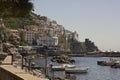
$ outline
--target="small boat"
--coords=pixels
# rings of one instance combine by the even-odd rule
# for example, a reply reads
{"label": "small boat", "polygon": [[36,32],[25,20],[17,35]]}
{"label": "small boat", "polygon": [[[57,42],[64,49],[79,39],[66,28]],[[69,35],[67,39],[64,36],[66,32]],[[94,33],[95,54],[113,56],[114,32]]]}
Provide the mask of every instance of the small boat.
{"label": "small boat", "polygon": [[120,68],[120,63],[116,63],[112,65],[111,64],[111,68]]}
{"label": "small boat", "polygon": [[116,61],[112,66],[111,64],[111,68],[120,68],[120,61]]}
{"label": "small boat", "polygon": [[66,68],[75,68],[76,66],[77,65],[65,64],[61,64],[61,66],[64,66]]}
{"label": "small boat", "polygon": [[110,66],[114,64],[114,62],[108,61],[97,61],[97,64],[103,66]]}
{"label": "small boat", "polygon": [[87,67],[81,67],[79,68],[65,68],[65,72],[68,73],[87,73],[89,68]]}
{"label": "small boat", "polygon": [[103,66],[111,66],[115,64],[116,63],[120,63],[118,60],[110,58],[110,60],[108,61],[97,61],[97,64]]}
{"label": "small boat", "polygon": [[52,70],[57,71],[64,71],[65,70],[65,66],[52,66],[52,68],[51,66]]}
{"label": "small boat", "polygon": [[75,65],[65,64],[61,64],[63,65],[56,66],[52,66],[52,70],[60,71],[64,71],[66,67],[67,68],[72,68],[77,67]]}

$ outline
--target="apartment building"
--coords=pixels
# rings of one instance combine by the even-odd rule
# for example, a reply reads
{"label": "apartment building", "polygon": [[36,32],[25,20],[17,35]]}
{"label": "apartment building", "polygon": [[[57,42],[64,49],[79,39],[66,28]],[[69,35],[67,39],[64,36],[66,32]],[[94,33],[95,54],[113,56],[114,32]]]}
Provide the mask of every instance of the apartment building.
{"label": "apartment building", "polygon": [[37,33],[33,31],[25,31],[25,40],[29,43],[27,44],[32,45],[34,39],[36,39],[36,37]]}
{"label": "apartment building", "polygon": [[45,46],[43,45],[48,46],[54,46],[58,45],[58,38],[56,37],[51,37],[45,36],[43,37],[39,37],[37,40],[37,45],[42,45]]}

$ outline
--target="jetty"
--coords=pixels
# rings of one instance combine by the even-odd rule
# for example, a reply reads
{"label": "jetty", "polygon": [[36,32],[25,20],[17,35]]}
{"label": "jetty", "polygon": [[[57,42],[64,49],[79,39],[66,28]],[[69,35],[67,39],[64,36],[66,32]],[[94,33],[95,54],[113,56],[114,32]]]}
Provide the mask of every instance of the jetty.
{"label": "jetty", "polygon": [[31,74],[33,73],[27,72],[23,69],[19,68],[21,67],[16,67],[12,65],[11,58],[11,56],[7,56],[0,66],[0,80],[48,80],[50,79],[43,77],[45,76],[38,76]]}

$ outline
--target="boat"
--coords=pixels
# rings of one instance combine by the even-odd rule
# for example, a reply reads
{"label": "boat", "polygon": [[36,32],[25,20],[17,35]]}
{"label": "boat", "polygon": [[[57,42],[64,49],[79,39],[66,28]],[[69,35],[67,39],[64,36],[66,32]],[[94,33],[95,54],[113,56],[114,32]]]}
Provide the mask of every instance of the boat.
{"label": "boat", "polygon": [[[97,61],[97,64],[103,66],[111,66],[115,64],[116,63],[118,63],[118,60],[110,58],[110,60],[108,61]],[[120,63],[120,62],[119,61],[119,63]]]}
{"label": "boat", "polygon": [[110,66],[114,64],[114,62],[108,61],[97,61],[97,64],[103,66]]}
{"label": "boat", "polygon": [[52,68],[51,66],[52,70],[60,71],[64,71],[66,67],[67,68],[75,68],[76,66],[77,65],[66,64],[62,64],[57,66],[52,66]]}
{"label": "boat", "polygon": [[55,71],[64,71],[65,70],[65,66],[52,66],[51,69]]}
{"label": "boat", "polygon": [[87,73],[89,68],[87,67],[81,67],[79,68],[65,68],[65,72],[68,73]]}
{"label": "boat", "polygon": [[111,68],[120,68],[120,61],[115,61],[117,62],[112,65],[111,64]]}
{"label": "boat", "polygon": [[120,63],[116,63],[112,65],[111,64],[111,68],[120,68]]}
{"label": "boat", "polygon": [[61,64],[61,66],[64,66],[66,68],[72,68],[76,67],[76,65],[68,64]]}

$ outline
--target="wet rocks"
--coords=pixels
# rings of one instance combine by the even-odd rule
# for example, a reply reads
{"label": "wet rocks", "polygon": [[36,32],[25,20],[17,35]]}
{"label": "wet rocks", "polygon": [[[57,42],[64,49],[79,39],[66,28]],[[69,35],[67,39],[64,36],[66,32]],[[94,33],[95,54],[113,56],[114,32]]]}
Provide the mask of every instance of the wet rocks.
{"label": "wet rocks", "polygon": [[75,60],[74,60],[69,57],[65,55],[61,56],[54,56],[51,60],[52,62],[65,63],[75,63]]}

